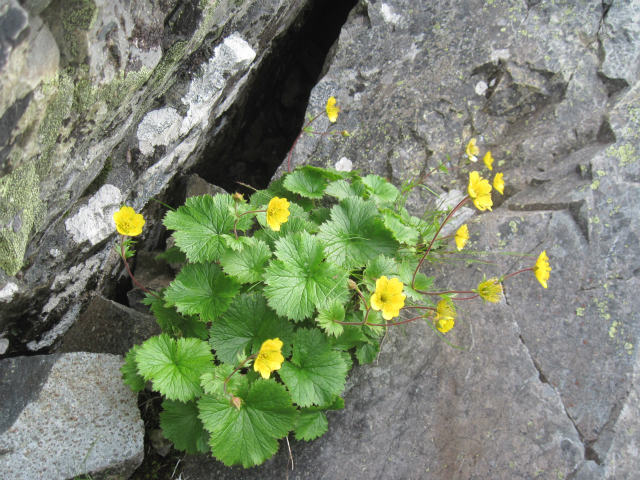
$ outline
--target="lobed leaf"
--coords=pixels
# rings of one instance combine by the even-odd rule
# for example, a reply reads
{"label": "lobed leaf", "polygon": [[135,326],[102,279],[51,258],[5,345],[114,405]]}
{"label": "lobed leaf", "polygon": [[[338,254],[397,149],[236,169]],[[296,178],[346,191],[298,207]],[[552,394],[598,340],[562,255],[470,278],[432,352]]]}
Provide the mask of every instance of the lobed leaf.
{"label": "lobed leaf", "polygon": [[279,338],[284,342],[283,354],[288,355],[293,331],[293,327],[287,320],[277,316],[275,312],[269,308],[263,295],[255,293],[246,293],[238,296],[228,310],[210,328],[210,343],[215,350],[217,358],[224,363],[235,365],[240,357],[244,358],[248,355],[258,352],[262,343],[266,340],[272,338]]}
{"label": "lobed leaf", "polygon": [[161,428],[164,436],[172,442],[177,449],[193,454],[208,452],[208,435],[198,417],[199,411],[195,401],[184,403],[165,399],[162,403],[163,410],[159,416]]}
{"label": "lobed leaf", "polygon": [[363,265],[369,260],[376,258],[379,254],[393,255],[399,246],[390,231],[386,229],[379,216],[379,211],[373,202],[354,197],[348,197],[332,208],[330,220],[321,225],[318,236],[325,244],[325,252],[329,260],[348,269]]}
{"label": "lobed leaf", "polygon": [[270,306],[280,315],[296,321],[302,320],[311,316],[317,307],[321,307],[331,301],[336,300],[346,301],[348,294],[346,281],[347,273],[344,269],[325,261],[321,242],[306,232],[301,232],[279,239],[276,243],[276,249],[275,254],[278,260],[272,260],[265,273],[265,287],[264,292]]}
{"label": "lobed leaf", "polygon": [[213,366],[213,356],[207,343],[195,338],[183,338],[176,340],[165,334],[161,334],[146,341],[141,345],[135,355],[138,371],[145,379],[153,381],[153,388],[169,399],[186,402],[202,394],[199,377]]}
{"label": "lobed leaf", "polygon": [[222,255],[220,262],[224,271],[229,275],[242,283],[253,283],[261,280],[268,261],[271,257],[271,251],[266,243],[251,237],[241,237],[244,238],[249,238],[240,251],[229,251]]}
{"label": "lobed leaf", "polygon": [[[183,206],[174,211],[167,212],[163,222],[168,229],[175,230],[173,234],[176,244],[186,255],[190,262],[205,262],[218,260],[227,247],[221,235],[232,232],[235,220],[234,207],[234,202],[231,196],[227,194],[219,194],[214,197],[208,195],[196,196],[188,198]],[[251,221],[250,217],[244,215],[241,227],[248,228],[247,222]]]}
{"label": "lobed leaf", "polygon": [[235,280],[223,273],[219,266],[210,262],[209,264],[187,264],[165,291],[164,298],[171,305],[175,305],[178,312],[189,315],[199,315],[203,322],[213,321],[225,311],[238,293],[240,286]]}
{"label": "lobed leaf", "polygon": [[331,348],[326,338],[319,329],[298,329],[294,338],[292,359],[284,363],[278,373],[290,392],[294,402],[303,407],[327,404],[333,401],[334,397],[342,393],[348,368],[340,353]]}
{"label": "lobed leaf", "polygon": [[230,401],[228,397],[217,395],[203,397],[198,401],[199,417],[210,434],[210,445],[214,456],[228,466],[241,464],[246,468],[261,464],[278,450],[278,439],[284,437],[294,426],[296,411],[285,388],[273,380],[260,379],[253,383],[238,409]]}
{"label": "lobed leaf", "polygon": [[145,387],[146,382],[143,377],[138,374],[137,365],[135,360],[136,354],[140,347],[140,345],[134,345],[127,353],[125,356],[125,361],[120,369],[122,376],[123,382],[129,386],[134,392],[141,392]]}

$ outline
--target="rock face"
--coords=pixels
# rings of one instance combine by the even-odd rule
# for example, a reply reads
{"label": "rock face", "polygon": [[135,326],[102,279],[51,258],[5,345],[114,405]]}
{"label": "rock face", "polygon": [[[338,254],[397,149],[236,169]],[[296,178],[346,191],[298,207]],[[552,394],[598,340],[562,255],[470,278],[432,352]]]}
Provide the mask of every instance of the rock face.
{"label": "rock face", "polygon": [[36,478],[66,479],[90,472],[93,479],[127,479],[141,462],[144,454],[143,448],[144,428],[137,408],[136,395],[123,385],[120,376],[121,357],[106,354],[75,353],[71,354],[12,358],[0,361],[0,403],[1,407],[0,440],[0,454],[5,478],[32,480]]}
{"label": "rock face", "polygon": [[[445,288],[469,290],[482,280],[532,266],[539,251],[546,249],[553,267],[548,290],[543,290],[530,271],[507,280],[504,298],[497,306],[461,301],[458,325],[446,338],[466,348],[462,352],[447,346],[422,325],[391,329],[377,364],[356,369],[351,378],[344,411],[330,415],[328,435],[311,443],[291,442],[295,470],[287,472],[288,454],[285,444],[275,459],[251,471],[233,470],[199,457],[189,459],[183,473],[190,478],[360,478],[507,479],[518,478],[635,479],[639,464],[637,402],[640,250],[638,234],[640,104],[638,2],[563,1],[549,2],[519,1],[417,2],[391,0],[360,2],[345,25],[324,76],[312,93],[308,114],[321,112],[329,95],[336,96],[342,109],[336,129],[352,131],[352,138],[304,136],[296,146],[292,162],[344,167],[346,158],[360,170],[384,175],[397,185],[421,177],[432,192],[465,191],[469,170],[487,171],[481,162],[471,165],[463,154],[467,140],[476,136],[482,152],[493,151],[495,171],[504,172],[506,195],[496,197],[493,213],[478,214],[468,223],[472,238],[470,249],[488,251],[489,265],[450,261],[425,268]],[[407,203],[417,213],[435,205],[434,196],[425,189],[415,189]],[[456,177],[431,172],[443,163]],[[330,123],[321,117],[313,128],[322,132]]]}
{"label": "rock face", "polygon": [[195,165],[209,142],[245,100],[254,73],[270,54],[274,41],[306,14],[308,1],[285,0],[270,2],[151,0],[136,1],[76,0],[25,1],[7,0],[0,7],[0,218],[0,340],[10,343],[7,352],[38,351],[51,347],[74,322],[90,297],[89,291],[113,280],[121,268],[109,245],[115,235],[111,214],[124,203],[142,211],[152,197],[161,197],[177,174]]}
{"label": "rock face", "polygon": [[[419,323],[390,330],[377,363],[354,370],[349,380],[345,410],[329,414],[329,432],[316,442],[291,442],[295,470],[287,472],[289,456],[285,444],[274,459],[250,471],[226,467],[207,457],[188,457],[183,464],[185,479],[279,478],[492,479],[533,478],[632,479],[640,469],[638,396],[640,316],[639,292],[640,74],[640,2],[615,0],[484,0],[421,2],[406,0],[361,0],[351,13],[312,93],[308,113],[321,113],[330,94],[336,96],[342,109],[336,128],[349,130],[353,136],[303,136],[294,148],[293,165],[309,163],[381,174],[398,186],[419,178],[428,188],[415,188],[406,204],[415,214],[462,197],[470,170],[487,170],[466,160],[463,147],[475,136],[483,154],[490,149],[506,182],[505,196],[495,196],[494,212],[481,214],[467,207],[451,226],[468,221],[472,239],[469,250],[487,250],[489,264],[448,260],[424,267],[445,288],[471,290],[483,279],[531,266],[540,250],[547,250],[553,270],[545,291],[529,271],[506,281],[504,298],[497,306],[470,302],[460,306],[458,324],[446,338],[465,349],[452,349]],[[111,212],[124,202],[160,219],[148,200],[166,193],[173,179],[221,149],[211,147],[210,138],[227,138],[234,108],[247,108],[249,83],[278,38],[304,14],[308,1],[246,2],[6,0],[0,10],[0,270],[0,349],[11,353],[21,341],[32,351],[54,348],[86,309],[86,302],[122,271],[112,247]],[[13,419],[34,416],[29,407],[41,405],[41,394],[31,394],[5,416],[0,450],[16,457],[27,434]],[[50,373],[65,356],[6,360],[38,374],[27,378],[56,391]],[[67,464],[47,466],[53,472],[94,458],[86,436]],[[63,475],[99,470],[106,465],[97,461],[83,470],[65,470]],[[317,132],[330,126],[323,115],[313,125]],[[296,92],[285,92],[280,103],[295,103]],[[437,172],[442,164],[451,174]]]}

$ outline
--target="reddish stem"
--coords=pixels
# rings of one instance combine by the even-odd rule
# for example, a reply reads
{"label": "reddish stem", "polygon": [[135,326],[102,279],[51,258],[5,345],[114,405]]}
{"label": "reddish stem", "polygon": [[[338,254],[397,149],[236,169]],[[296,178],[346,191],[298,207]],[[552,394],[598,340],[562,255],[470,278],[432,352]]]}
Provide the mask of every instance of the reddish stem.
{"label": "reddish stem", "polygon": [[406,324],[419,319],[424,318],[422,315],[420,316],[398,322],[387,323],[383,324],[378,324],[368,323],[365,325],[370,326],[376,326],[385,327]]}
{"label": "reddish stem", "polygon": [[503,281],[518,274],[528,271],[533,271],[534,269],[534,267],[528,267],[515,272],[509,274],[502,277],[501,281]]}
{"label": "reddish stem", "polygon": [[251,210],[253,211],[248,211],[243,213],[239,215],[237,215],[237,210],[236,213],[236,219],[234,223],[234,234],[237,241],[238,239],[237,228],[237,224],[241,216],[252,213],[259,213],[268,211],[266,210]]}
{"label": "reddish stem", "polygon": [[124,249],[124,240],[125,236],[123,234],[121,237],[121,257],[123,260],[126,269],[134,285],[139,288],[146,293],[156,297],[157,298],[162,298],[161,296],[152,291],[148,289],[140,283],[137,280],[134,276],[127,261]]}
{"label": "reddish stem", "polygon": [[226,377],[223,384],[223,388],[225,395],[230,395],[227,391],[227,384],[231,377],[244,366],[245,363],[251,359],[257,357],[257,354],[253,354],[244,360]]}
{"label": "reddish stem", "polygon": [[451,300],[457,301],[461,301],[474,299],[478,297],[479,295],[480,294],[475,294],[475,295],[468,297],[452,297]]}
{"label": "reddish stem", "polygon": [[475,293],[472,291],[464,291],[450,290],[450,291],[430,292],[419,292],[427,295],[431,295],[435,296],[439,295],[458,294],[466,294]]}
{"label": "reddish stem", "polygon": [[415,289],[415,279],[418,272],[431,249],[440,232],[444,226],[457,210],[463,206],[470,198],[469,196],[466,196],[454,207],[441,224],[436,233],[432,239],[427,249],[421,258],[413,274],[411,285],[411,287],[419,293],[425,294],[426,292]]}

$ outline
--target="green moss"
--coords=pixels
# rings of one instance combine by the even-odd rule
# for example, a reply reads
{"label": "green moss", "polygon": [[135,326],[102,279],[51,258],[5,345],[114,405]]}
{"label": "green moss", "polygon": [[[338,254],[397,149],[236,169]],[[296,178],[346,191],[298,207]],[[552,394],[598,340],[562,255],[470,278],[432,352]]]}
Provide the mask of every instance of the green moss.
{"label": "green moss", "polygon": [[86,33],[90,28],[96,16],[97,8],[93,0],[54,0],[41,15],[48,25],[59,47],[63,64],[82,64],[87,54],[88,49]]}
{"label": "green moss", "polygon": [[39,158],[36,170],[40,178],[44,178],[50,173],[51,163],[51,156],[55,148],[58,137],[62,129],[64,120],[70,116],[73,104],[74,96],[74,79],[68,71],[60,73],[59,79],[44,88],[57,88],[57,93],[55,97],[48,106],[45,113],[45,117],[41,124],[38,132],[39,142],[41,146],[41,154]]}
{"label": "green moss", "polygon": [[150,80],[150,82],[154,88],[159,87],[163,82],[170,72],[172,72],[175,67],[183,57],[187,46],[187,41],[178,41],[169,48],[153,71]]}
{"label": "green moss", "polygon": [[[39,180],[34,163],[29,163],[19,167],[10,174],[0,179],[0,210],[3,214],[0,218],[0,267],[9,275],[15,275],[22,267],[28,239],[33,227],[37,222],[42,214],[42,203],[40,199]],[[15,222],[12,220],[17,217],[21,220],[21,225],[14,229]]]}
{"label": "green moss", "polygon": [[608,156],[617,158],[619,161],[619,166],[624,167],[628,165],[637,161],[636,148],[632,144],[628,143],[619,146],[619,147],[612,146],[607,149],[607,154]]}
{"label": "green moss", "polygon": [[150,78],[152,71],[147,67],[143,67],[137,72],[132,71],[126,74],[122,72],[110,83],[99,88],[96,92],[95,98],[105,101],[110,111],[116,110],[136,91]]}

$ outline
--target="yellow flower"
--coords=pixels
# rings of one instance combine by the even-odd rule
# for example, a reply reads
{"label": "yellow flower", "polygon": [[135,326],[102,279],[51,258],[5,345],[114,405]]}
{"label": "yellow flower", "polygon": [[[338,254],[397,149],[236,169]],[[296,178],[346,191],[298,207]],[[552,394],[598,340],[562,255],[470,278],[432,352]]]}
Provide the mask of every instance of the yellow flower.
{"label": "yellow flower", "polygon": [[438,302],[436,309],[435,325],[438,331],[442,333],[446,333],[454,327],[455,323],[455,319],[456,313],[455,308],[452,301],[448,299],[443,299]]}
{"label": "yellow flower", "polygon": [[493,180],[493,188],[497,191],[502,195],[504,194],[504,186],[505,186],[503,177],[503,173],[496,173],[496,174]]}
{"label": "yellow flower", "polygon": [[267,207],[266,218],[267,223],[270,228],[275,231],[279,231],[281,224],[286,223],[290,214],[289,209],[290,203],[285,198],[273,197],[270,201]]}
{"label": "yellow flower", "polygon": [[494,277],[480,283],[477,288],[476,293],[478,293],[482,299],[489,302],[496,303],[500,301],[500,297],[502,292],[502,287],[498,279]]}
{"label": "yellow flower", "polygon": [[478,171],[472,171],[469,175],[468,193],[476,207],[479,211],[490,210],[493,204],[491,197],[491,192],[492,188],[487,179],[482,178]]}
{"label": "yellow flower", "polygon": [[469,233],[468,228],[466,224],[463,224],[456,232],[455,237],[455,241],[457,248],[459,251],[463,249],[469,239]]}
{"label": "yellow flower", "polygon": [[136,236],[142,234],[142,228],[145,223],[144,217],[140,214],[136,213],[132,207],[126,206],[122,206],[121,209],[113,214],[113,218],[118,232],[123,235],[130,236]]}
{"label": "yellow flower", "polygon": [[465,152],[470,161],[475,162],[477,161],[477,156],[479,153],[479,149],[476,144],[476,140],[475,138],[471,138],[466,147]]}
{"label": "yellow flower", "polygon": [[340,107],[336,105],[336,101],[335,97],[331,96],[328,100],[326,106],[326,112],[329,119],[331,123],[335,123],[337,121],[338,115],[340,111]]}
{"label": "yellow flower", "polygon": [[404,285],[399,279],[395,278],[388,279],[386,276],[380,276],[376,282],[376,289],[374,293],[371,297],[371,306],[374,310],[378,311],[382,310],[382,315],[385,320],[390,320],[395,317],[399,316],[400,309],[404,306],[404,302],[406,297],[402,292]]}
{"label": "yellow flower", "polygon": [[254,370],[259,373],[264,379],[268,379],[272,371],[280,369],[284,360],[281,350],[284,343],[278,338],[265,340],[262,344],[254,362]]}
{"label": "yellow flower", "polygon": [[537,279],[544,288],[547,288],[547,281],[549,278],[549,272],[552,270],[549,264],[547,255],[546,251],[542,251],[539,256],[533,269],[535,275]]}
{"label": "yellow flower", "polygon": [[492,156],[491,151],[487,151],[483,158],[483,162],[484,162],[486,166],[490,171],[493,170],[492,165],[494,161],[494,160]]}

